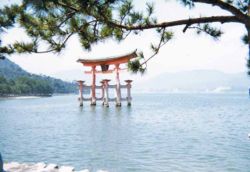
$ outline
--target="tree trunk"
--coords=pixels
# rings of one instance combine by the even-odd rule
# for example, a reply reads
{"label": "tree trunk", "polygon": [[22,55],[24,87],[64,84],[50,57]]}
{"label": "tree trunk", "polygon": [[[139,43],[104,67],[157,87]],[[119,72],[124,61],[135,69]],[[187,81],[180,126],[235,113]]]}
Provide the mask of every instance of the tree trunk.
{"label": "tree trunk", "polygon": [[248,74],[250,77],[250,27],[247,27],[247,36],[248,50],[247,64],[247,69],[248,67],[247,71],[248,69]]}
{"label": "tree trunk", "polygon": [[[249,23],[249,26],[247,26],[248,40],[248,58],[250,58],[250,25]],[[248,9],[247,13],[249,22],[250,23],[250,1],[248,3]]]}
{"label": "tree trunk", "polygon": [[[248,59],[247,64],[248,70],[248,74],[250,77],[250,20],[246,25],[247,33],[248,38],[247,36],[248,45]],[[250,16],[250,3],[249,1],[248,8],[248,13],[247,14],[249,18]]]}
{"label": "tree trunk", "polygon": [[[248,60],[250,60],[250,25],[248,25],[247,27],[246,25],[247,32],[247,36],[248,50]],[[248,66],[249,67],[250,69],[250,66]]]}

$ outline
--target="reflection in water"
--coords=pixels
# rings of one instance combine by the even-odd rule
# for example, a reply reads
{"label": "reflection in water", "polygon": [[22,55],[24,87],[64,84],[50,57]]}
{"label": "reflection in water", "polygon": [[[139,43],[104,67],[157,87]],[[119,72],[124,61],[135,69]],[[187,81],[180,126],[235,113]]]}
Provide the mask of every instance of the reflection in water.
{"label": "reflection in water", "polygon": [[82,112],[84,107],[83,106],[79,106],[79,111]]}

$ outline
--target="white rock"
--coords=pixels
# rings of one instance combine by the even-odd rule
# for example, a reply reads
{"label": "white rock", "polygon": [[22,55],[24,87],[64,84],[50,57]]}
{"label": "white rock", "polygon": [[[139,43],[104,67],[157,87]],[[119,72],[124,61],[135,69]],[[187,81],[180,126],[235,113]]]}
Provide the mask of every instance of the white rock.
{"label": "white rock", "polygon": [[87,169],[83,169],[85,170],[77,171],[78,172],[91,172]]}
{"label": "white rock", "polygon": [[8,163],[5,163],[4,166],[4,170],[9,171],[14,169],[18,169],[20,166],[20,164],[16,162],[12,162]]}
{"label": "white rock", "polygon": [[47,165],[43,162],[38,162],[40,163],[36,163],[36,166],[43,167],[43,168]]}
{"label": "white rock", "polygon": [[58,169],[59,168],[57,164],[48,164],[46,167],[46,169]]}
{"label": "white rock", "polygon": [[49,169],[45,168],[40,171],[36,171],[39,172],[58,172],[58,169]]}
{"label": "white rock", "polygon": [[46,166],[47,165],[43,162],[39,162],[41,163],[37,163],[34,165],[37,170],[41,170],[45,168]]}
{"label": "white rock", "polygon": [[10,162],[12,163],[8,163],[4,164],[4,170],[8,172],[42,172],[44,168],[47,165],[44,163],[31,164],[21,163],[22,164],[15,162]]}
{"label": "white rock", "polygon": [[96,172],[107,172],[109,171],[103,170],[99,170]]}
{"label": "white rock", "polygon": [[[4,170],[7,172],[74,172],[74,167],[68,166],[64,166],[58,167],[58,165],[56,164],[50,164],[46,165],[46,164],[42,162],[34,164],[24,163],[10,162],[12,163],[5,163],[4,166]],[[85,170],[77,171],[78,172],[91,172],[87,169],[83,169]],[[103,170],[99,170],[96,172],[108,172],[104,170]]]}
{"label": "white rock", "polygon": [[20,165],[20,169],[22,169],[22,171],[27,171],[25,172],[29,171],[27,172],[36,171],[37,170],[35,164],[27,164],[23,163]]}
{"label": "white rock", "polygon": [[[20,166],[18,168],[18,172],[20,171],[21,172],[25,171],[26,172],[31,172],[38,171],[37,168],[36,164],[29,164],[24,163],[20,164]],[[15,171],[14,169],[13,172]]]}
{"label": "white rock", "polygon": [[59,172],[73,172],[74,171],[74,167],[66,166],[62,166],[59,168]]}

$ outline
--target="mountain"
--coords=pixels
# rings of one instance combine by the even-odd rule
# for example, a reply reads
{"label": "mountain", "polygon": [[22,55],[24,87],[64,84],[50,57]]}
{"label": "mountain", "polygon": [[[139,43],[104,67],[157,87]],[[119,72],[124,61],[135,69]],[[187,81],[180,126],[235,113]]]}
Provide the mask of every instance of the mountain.
{"label": "mountain", "polygon": [[142,90],[145,92],[210,92],[214,93],[225,92],[248,92],[249,87],[250,85],[250,81],[246,73],[239,73],[231,74],[213,70],[191,70],[193,71],[188,71],[173,73],[164,73],[150,79],[135,86],[135,90]]}
{"label": "mountain", "polygon": [[[6,58],[6,59],[0,61],[0,94],[4,92],[4,91],[9,93],[18,94],[42,94],[46,92],[46,94],[59,93],[74,93],[77,91],[76,86],[75,84],[68,82],[63,81],[59,79],[54,78],[47,76],[32,74],[24,70],[19,66],[13,62]],[[13,87],[10,86],[13,85]]]}
{"label": "mountain", "polygon": [[19,66],[13,62],[6,58],[4,60],[0,60],[0,75],[5,77],[7,79],[11,79],[16,78],[22,76],[29,76],[33,75],[29,73],[24,70]]}

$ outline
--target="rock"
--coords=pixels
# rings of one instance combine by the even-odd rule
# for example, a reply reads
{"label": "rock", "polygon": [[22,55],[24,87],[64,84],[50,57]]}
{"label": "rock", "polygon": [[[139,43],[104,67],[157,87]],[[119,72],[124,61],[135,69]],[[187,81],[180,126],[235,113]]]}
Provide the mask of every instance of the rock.
{"label": "rock", "polygon": [[21,169],[20,167],[21,170],[20,171],[30,172],[37,171],[38,171],[39,165],[38,163],[38,167],[36,164],[29,164],[24,163],[20,164]]}
{"label": "rock", "polygon": [[44,163],[31,164],[21,163],[22,164],[15,162],[10,162],[12,163],[8,163],[4,164],[4,169],[8,172],[33,172],[35,171],[40,172],[42,169],[43,171],[43,169],[45,165]]}
{"label": "rock", "polygon": [[50,170],[54,169],[58,169],[59,168],[57,164],[48,164],[46,167],[46,169],[50,169]]}
{"label": "rock", "polygon": [[73,172],[74,171],[74,167],[67,166],[64,166],[60,167],[58,171],[61,172]]}
{"label": "rock", "polygon": [[35,169],[37,171],[43,171],[43,170],[46,166],[47,165],[43,162],[39,162],[41,163],[37,163],[33,165],[33,169]]}
{"label": "rock", "polygon": [[96,172],[107,172],[109,171],[103,170],[99,170]]}
{"label": "rock", "polygon": [[249,132],[248,137],[250,140],[250,134]]}
{"label": "rock", "polygon": [[12,163],[8,163],[4,164],[4,170],[8,171],[12,171],[16,170],[16,171],[20,168],[20,164],[16,162],[10,162]]}
{"label": "rock", "polygon": [[41,171],[38,172],[58,172],[58,170],[59,168],[57,164],[49,164],[45,167],[47,168],[45,168]]}
{"label": "rock", "polygon": [[[50,164],[46,165],[46,164],[42,162],[34,164],[32,163],[25,163],[9,162],[11,163],[7,163],[3,164],[6,171],[7,172],[75,172],[74,169],[74,167],[68,166],[62,166],[60,167],[56,164]],[[78,171],[76,172],[91,172],[87,169],[84,170]],[[100,170],[97,172],[108,172],[106,171]],[[4,171],[0,171],[1,172],[6,172]]]}
{"label": "rock", "polygon": [[87,169],[83,169],[85,170],[77,171],[78,172],[91,172]]}

